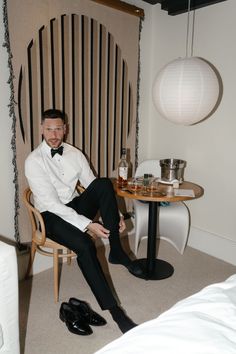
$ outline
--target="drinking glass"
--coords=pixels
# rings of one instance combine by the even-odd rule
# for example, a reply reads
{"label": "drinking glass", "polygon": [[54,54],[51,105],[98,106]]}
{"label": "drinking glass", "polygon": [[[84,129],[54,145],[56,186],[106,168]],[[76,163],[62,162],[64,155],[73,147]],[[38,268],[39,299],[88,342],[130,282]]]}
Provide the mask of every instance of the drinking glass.
{"label": "drinking glass", "polygon": [[147,187],[147,192],[151,195],[152,195],[158,192],[158,180],[157,178],[153,178],[149,180],[149,183]]}
{"label": "drinking glass", "polygon": [[138,193],[142,191],[142,186],[143,188],[142,181],[143,180],[136,178],[132,178],[132,179],[128,181],[128,188],[134,193]]}

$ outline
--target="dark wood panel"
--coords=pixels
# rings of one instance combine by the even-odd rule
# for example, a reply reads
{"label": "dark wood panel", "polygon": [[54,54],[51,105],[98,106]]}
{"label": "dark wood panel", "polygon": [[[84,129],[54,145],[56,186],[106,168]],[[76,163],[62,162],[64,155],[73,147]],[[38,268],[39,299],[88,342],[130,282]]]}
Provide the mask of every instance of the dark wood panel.
{"label": "dark wood panel", "polygon": [[[154,5],[158,3],[162,4],[161,5],[161,9],[167,11],[169,15],[177,15],[188,11],[188,5],[189,1],[187,0],[142,0],[145,2]],[[227,0],[191,0],[191,10],[199,9],[200,8],[222,2]]]}

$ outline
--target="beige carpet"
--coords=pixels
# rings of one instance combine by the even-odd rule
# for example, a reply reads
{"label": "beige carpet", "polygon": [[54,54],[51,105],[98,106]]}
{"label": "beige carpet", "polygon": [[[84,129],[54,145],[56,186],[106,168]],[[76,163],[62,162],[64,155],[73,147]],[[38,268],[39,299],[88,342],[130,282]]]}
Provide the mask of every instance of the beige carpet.
{"label": "beige carpet", "polygon": [[[102,312],[83,278],[75,260],[71,266],[63,264],[62,268],[60,290],[60,300],[58,304],[54,303],[53,295],[52,270],[43,272],[26,281],[20,281],[20,318],[21,354],[91,354],[114,339],[122,335],[119,329],[112,319],[108,311]],[[99,256],[103,261],[105,271],[110,273],[113,283],[122,305],[126,310],[128,315],[138,324],[156,317],[161,313],[169,308],[178,301],[198,291],[205,286],[215,282],[220,282],[236,272],[236,267],[221,261],[188,247],[182,257],[170,244],[162,241],[159,248],[158,257],[167,260],[176,268],[172,277],[159,281],[147,281],[133,277],[124,267],[117,265],[109,265],[104,261],[105,253],[105,247],[99,247]],[[88,301],[95,310],[103,315],[107,319],[108,325],[99,328],[93,327],[94,334],[85,337],[73,335],[67,329],[64,323],[59,320],[58,314],[61,301],[66,301],[72,296]],[[146,240],[141,243],[138,257],[146,256]],[[129,248],[128,239],[124,239],[125,249]],[[132,248],[132,238],[130,244]]]}

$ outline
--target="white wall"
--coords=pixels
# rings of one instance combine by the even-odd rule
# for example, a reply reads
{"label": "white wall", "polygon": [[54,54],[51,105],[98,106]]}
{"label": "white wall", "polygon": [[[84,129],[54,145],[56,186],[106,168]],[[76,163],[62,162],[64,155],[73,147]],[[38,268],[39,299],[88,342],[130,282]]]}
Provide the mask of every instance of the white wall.
{"label": "white wall", "polygon": [[[236,4],[235,0],[228,1],[206,7],[196,11],[195,24],[194,55],[202,57],[211,62],[220,72],[224,88],[223,97],[220,105],[216,112],[208,120],[193,126],[180,126],[172,123],[162,118],[153,105],[150,91],[142,95],[140,115],[141,127],[139,150],[140,161],[149,158],[164,158],[175,157],[184,159],[188,162],[185,172],[185,179],[195,182],[203,186],[205,190],[204,196],[200,199],[187,203],[191,212],[192,226],[189,241],[189,245],[230,262],[236,264],[235,249],[236,251],[235,184],[236,162],[235,154],[236,148],[236,141],[235,137],[236,127],[235,85],[236,79],[236,50],[235,39],[236,29],[235,16]],[[150,71],[152,83],[159,70],[166,64],[174,59],[185,56],[185,51],[187,20],[187,14],[175,16],[169,16],[158,4],[149,6],[148,13],[151,23],[143,24],[149,28],[149,48],[141,42],[141,58],[152,58]],[[131,1],[142,8],[143,1]],[[141,69],[149,63],[141,61]],[[141,41],[147,38],[145,31]],[[144,87],[144,81],[140,84]]]}
{"label": "white wall", "polygon": [[[232,263],[236,264],[235,254],[236,244],[236,223],[234,202],[236,195],[234,181],[236,173],[236,160],[234,154],[236,150],[236,118],[235,105],[236,47],[235,42],[236,24],[234,17],[236,6],[235,0],[231,0],[196,10],[194,55],[206,58],[217,67],[223,80],[224,90],[222,101],[217,111],[206,121],[191,127],[178,126],[165,120],[158,114],[153,105],[151,95],[151,88],[154,77],[161,67],[177,57],[185,55],[185,44],[187,15],[169,16],[161,9],[160,4],[150,5],[140,0],[129,0],[129,2],[145,9],[145,18],[141,38],[141,71],[140,94],[140,126],[139,155],[140,161],[150,158],[176,157],[186,159],[188,164],[185,173],[185,178],[200,184],[205,188],[205,194],[202,198],[188,203],[191,213],[192,225],[189,244],[194,247]],[[0,235],[13,239],[14,229],[14,221],[13,216],[14,200],[13,171],[11,162],[12,154],[10,146],[11,134],[11,124],[8,112],[9,88],[6,82],[8,78],[7,58],[5,49],[0,46],[0,62],[1,66],[0,81],[0,135],[1,152],[0,159],[1,163],[0,186],[1,190],[0,207]],[[1,43],[3,36],[2,13],[0,13],[0,37]]]}

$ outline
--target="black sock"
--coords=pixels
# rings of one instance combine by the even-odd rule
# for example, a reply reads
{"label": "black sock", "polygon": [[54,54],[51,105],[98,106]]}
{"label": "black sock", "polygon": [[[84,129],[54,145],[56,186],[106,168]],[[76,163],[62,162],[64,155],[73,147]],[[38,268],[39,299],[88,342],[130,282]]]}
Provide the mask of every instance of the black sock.
{"label": "black sock", "polygon": [[124,250],[121,243],[120,238],[119,232],[112,231],[109,238],[110,246],[109,262],[115,264],[121,264],[125,266],[126,266],[130,265],[131,261],[130,259]]}
{"label": "black sock", "polygon": [[124,333],[137,326],[137,324],[136,324],[128,317],[127,316],[123,310],[117,305],[110,309],[109,310],[112,316],[114,321],[115,321],[122,332],[123,333]]}

